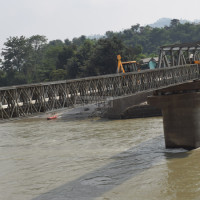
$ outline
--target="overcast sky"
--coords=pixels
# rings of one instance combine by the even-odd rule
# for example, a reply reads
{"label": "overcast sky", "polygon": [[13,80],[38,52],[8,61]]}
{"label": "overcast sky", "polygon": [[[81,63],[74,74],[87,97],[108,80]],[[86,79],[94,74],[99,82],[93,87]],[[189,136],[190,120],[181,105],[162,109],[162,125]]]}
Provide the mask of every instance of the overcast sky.
{"label": "overcast sky", "polygon": [[163,17],[183,19],[191,20],[200,19],[199,11],[200,5],[200,0],[194,0],[190,1],[182,0],[116,0],[0,0],[0,48],[9,36],[19,36],[23,35],[29,37],[37,34],[46,36],[50,42],[50,40],[59,39],[63,40],[67,38],[70,39],[84,35],[103,34],[107,31],[120,31],[138,23],[142,25],[150,24]]}

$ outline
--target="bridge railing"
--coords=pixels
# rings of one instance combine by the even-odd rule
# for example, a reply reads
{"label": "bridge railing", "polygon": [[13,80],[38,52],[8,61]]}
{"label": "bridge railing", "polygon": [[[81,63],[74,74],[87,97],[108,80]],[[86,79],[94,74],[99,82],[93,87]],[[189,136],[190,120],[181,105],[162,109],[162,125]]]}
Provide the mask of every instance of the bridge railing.
{"label": "bridge railing", "polygon": [[199,78],[199,65],[185,65],[183,66],[179,66],[167,68],[151,70],[147,70],[139,72],[120,74],[115,74],[85,78],[63,81],[16,86],[0,88],[0,119],[24,116],[35,113],[61,108],[73,106],[79,104],[85,104],[102,101],[107,97],[115,97],[128,95],[139,92],[156,89],[171,85],[182,83]]}

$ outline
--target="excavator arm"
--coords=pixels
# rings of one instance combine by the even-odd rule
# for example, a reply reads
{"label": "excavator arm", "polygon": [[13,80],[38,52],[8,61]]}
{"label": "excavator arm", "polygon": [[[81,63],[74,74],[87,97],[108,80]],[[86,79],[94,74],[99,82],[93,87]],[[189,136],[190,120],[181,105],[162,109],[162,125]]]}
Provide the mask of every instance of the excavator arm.
{"label": "excavator arm", "polygon": [[122,64],[121,60],[121,56],[119,55],[117,55],[118,65],[117,69],[117,73],[125,73],[125,71]]}
{"label": "excavator arm", "polygon": [[121,62],[121,56],[119,55],[117,55],[118,65],[117,69],[117,73],[121,73],[132,72],[138,71],[138,69],[136,61]]}

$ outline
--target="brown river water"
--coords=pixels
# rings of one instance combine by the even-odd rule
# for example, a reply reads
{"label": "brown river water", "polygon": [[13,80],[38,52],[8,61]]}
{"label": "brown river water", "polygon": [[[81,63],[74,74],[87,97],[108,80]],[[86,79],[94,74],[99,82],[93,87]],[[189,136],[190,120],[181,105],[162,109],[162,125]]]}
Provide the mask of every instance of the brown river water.
{"label": "brown river water", "polygon": [[0,123],[0,200],[92,200],[182,200],[200,200],[200,149],[189,151],[181,149],[165,149],[163,131],[162,117],[140,119],[118,120],[105,120],[98,118],[60,118],[48,121],[42,116]]}

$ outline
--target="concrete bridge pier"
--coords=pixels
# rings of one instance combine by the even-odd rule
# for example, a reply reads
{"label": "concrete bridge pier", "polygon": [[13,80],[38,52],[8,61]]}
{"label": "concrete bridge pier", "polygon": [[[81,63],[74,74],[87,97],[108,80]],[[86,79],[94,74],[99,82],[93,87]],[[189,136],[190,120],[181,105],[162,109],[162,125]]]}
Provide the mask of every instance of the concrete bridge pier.
{"label": "concrete bridge pier", "polygon": [[147,97],[153,94],[153,92],[151,91],[147,91],[143,92],[137,93],[130,95],[124,96],[109,100],[109,106],[106,111],[106,113],[104,113],[104,117],[111,119],[121,119],[122,117],[123,112],[129,108],[135,105],[139,105],[139,104],[144,102],[147,101]]}
{"label": "concrete bridge pier", "polygon": [[190,91],[185,92],[187,93],[181,93],[166,95],[156,96],[152,96],[148,98],[148,103],[153,106],[162,109],[163,120],[164,128],[164,132],[166,148],[179,148],[192,149],[200,147],[200,92]]}

